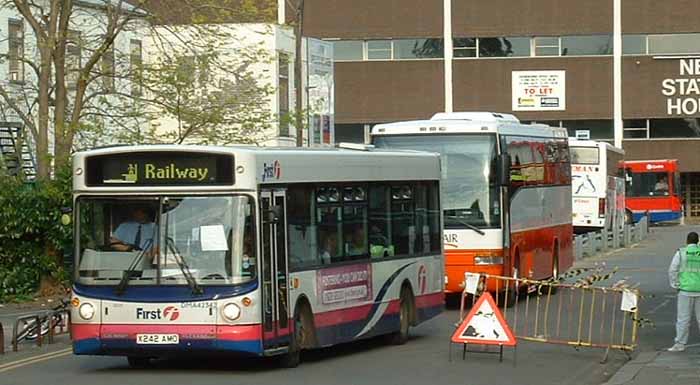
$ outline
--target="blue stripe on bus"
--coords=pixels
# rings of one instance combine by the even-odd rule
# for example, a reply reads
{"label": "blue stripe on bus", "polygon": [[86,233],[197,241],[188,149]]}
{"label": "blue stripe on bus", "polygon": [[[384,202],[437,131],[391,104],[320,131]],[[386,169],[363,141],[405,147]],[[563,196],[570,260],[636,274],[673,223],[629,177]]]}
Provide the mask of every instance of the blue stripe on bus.
{"label": "blue stripe on bus", "polygon": [[[681,212],[669,211],[663,212],[650,212],[649,214],[651,223],[660,222],[671,221],[675,221],[680,220],[681,216]],[[643,212],[637,212],[633,214],[633,220],[635,223],[639,221],[646,214]]]}
{"label": "blue stripe on bus", "polygon": [[197,295],[192,293],[192,291],[187,285],[169,286],[157,286],[153,285],[145,286],[141,286],[133,284],[127,287],[123,295],[116,295],[115,290],[116,283],[111,286],[90,286],[78,284],[74,284],[74,292],[76,295],[103,299],[101,300],[144,302],[171,302],[194,301],[203,301],[226,298],[245,294],[254,291],[258,286],[257,280],[245,284],[234,286],[214,286],[200,285],[204,293]]}
{"label": "blue stripe on bus", "polygon": [[[364,328],[366,320],[359,320],[316,329],[318,343],[322,346],[328,346],[348,342],[359,339],[364,339],[395,332],[399,330],[399,326],[400,321],[398,312],[393,314],[384,314],[369,332],[363,335],[359,338],[354,337]],[[417,316],[419,323],[434,317],[442,312],[442,305],[432,307],[419,309]]]}
{"label": "blue stripe on bus", "polygon": [[261,341],[257,340],[230,341],[224,340],[181,340],[179,344],[175,345],[143,345],[137,344],[133,339],[103,339],[91,338],[73,342],[73,350],[75,355],[127,355],[131,353],[135,354],[146,355],[152,354],[155,356],[169,354],[185,353],[193,351],[206,352],[222,352],[241,353],[258,356],[261,356],[263,352]]}
{"label": "blue stripe on bus", "polygon": [[[366,326],[370,326],[370,330],[367,330],[365,334],[369,334],[371,335],[378,326],[376,325],[369,325],[376,312],[377,312],[392,284],[401,273],[407,268],[416,262],[411,262],[397,269],[385,282],[377,294],[371,309],[368,314],[367,319],[360,321],[363,322],[363,327],[358,330],[357,329],[357,333],[361,332]],[[377,323],[381,322],[381,318]],[[356,333],[353,337],[357,335]]]}

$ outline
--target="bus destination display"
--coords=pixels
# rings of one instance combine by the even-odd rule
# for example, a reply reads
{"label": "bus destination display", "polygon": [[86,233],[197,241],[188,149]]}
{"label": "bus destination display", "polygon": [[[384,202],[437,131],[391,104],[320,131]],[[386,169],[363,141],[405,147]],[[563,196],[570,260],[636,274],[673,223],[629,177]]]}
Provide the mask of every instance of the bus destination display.
{"label": "bus destination display", "polygon": [[90,186],[109,186],[113,187],[146,186],[195,185],[230,185],[234,184],[233,169],[234,158],[230,155],[177,152],[152,152],[148,153],[129,153],[88,157],[86,161],[86,183]]}

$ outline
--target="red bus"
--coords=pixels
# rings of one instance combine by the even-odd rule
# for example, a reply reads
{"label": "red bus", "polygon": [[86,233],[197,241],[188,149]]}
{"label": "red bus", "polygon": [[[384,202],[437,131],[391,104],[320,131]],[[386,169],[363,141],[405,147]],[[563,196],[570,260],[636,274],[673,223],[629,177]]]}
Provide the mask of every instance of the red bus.
{"label": "red bus", "polygon": [[442,168],[442,202],[444,219],[446,294],[456,294],[462,292],[466,272],[495,274],[535,279],[546,279],[567,270],[573,264],[571,200],[571,170],[566,130],[549,126],[522,124],[513,115],[482,112],[458,113],[439,113],[430,120],[375,125],[372,131],[373,144],[378,147],[427,151],[441,154]]}
{"label": "red bus", "polygon": [[682,214],[680,194],[680,177],[678,165],[678,160],[674,159],[667,160],[651,160],[627,161],[623,162],[626,178],[626,210],[635,223],[648,212],[650,217],[650,222],[663,222],[680,220]]}

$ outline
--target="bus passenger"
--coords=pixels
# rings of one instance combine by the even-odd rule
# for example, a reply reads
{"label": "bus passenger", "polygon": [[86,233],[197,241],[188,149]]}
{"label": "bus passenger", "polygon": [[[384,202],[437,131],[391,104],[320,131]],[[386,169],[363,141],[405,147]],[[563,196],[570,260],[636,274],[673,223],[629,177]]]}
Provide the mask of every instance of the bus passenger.
{"label": "bus passenger", "polygon": [[330,264],[332,260],[336,257],[337,253],[337,235],[331,231],[321,236],[322,240],[321,261],[322,264]]}
{"label": "bus passenger", "polygon": [[353,227],[352,232],[350,236],[350,242],[346,244],[346,254],[352,256],[363,255],[367,253],[365,238],[365,233],[364,229],[362,225],[357,225]]}

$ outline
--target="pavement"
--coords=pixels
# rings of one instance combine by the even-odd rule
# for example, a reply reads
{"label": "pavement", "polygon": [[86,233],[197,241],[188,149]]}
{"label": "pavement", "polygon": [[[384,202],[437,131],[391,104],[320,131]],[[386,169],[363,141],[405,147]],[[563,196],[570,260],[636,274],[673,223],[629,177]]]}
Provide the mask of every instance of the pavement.
{"label": "pavement", "polygon": [[642,352],[633,360],[622,367],[605,385],[657,385],[661,384],[672,385],[700,385],[700,343],[688,347],[686,351],[681,353],[674,353],[662,351]]}
{"label": "pavement", "polygon": [[690,231],[700,231],[700,226],[694,226],[653,227],[650,236],[635,247],[639,252],[632,255],[619,250],[587,260],[583,263],[604,262],[610,266],[622,266],[621,273],[629,276],[633,282],[639,282],[643,294],[652,297],[641,304],[641,316],[650,318],[654,323],[654,327],[643,328],[640,332],[640,344],[637,355],[618,370],[604,385],[700,385],[700,320],[691,323],[690,342],[685,352],[669,352],[665,350],[672,345],[675,333],[676,299],[674,291],[668,287],[667,271],[674,249],[682,245],[686,234]]}

